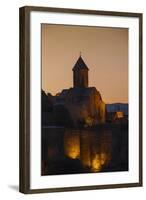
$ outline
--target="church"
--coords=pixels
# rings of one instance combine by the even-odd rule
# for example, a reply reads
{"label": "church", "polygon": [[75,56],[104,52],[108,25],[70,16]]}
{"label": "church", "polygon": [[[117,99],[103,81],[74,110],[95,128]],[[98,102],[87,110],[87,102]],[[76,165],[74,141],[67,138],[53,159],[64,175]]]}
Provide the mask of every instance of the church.
{"label": "church", "polygon": [[73,72],[73,87],[72,87],[68,89],[63,89],[62,91],[56,98],[54,106],[63,106],[68,112],[73,122],[75,128],[76,127],[88,127],[93,126],[100,123],[104,123],[105,121],[105,104],[102,99],[100,92],[94,87],[89,87],[88,81],[89,79],[88,74],[89,76],[89,69],[87,65],[85,63],[81,55],[80,55],[72,70]]}

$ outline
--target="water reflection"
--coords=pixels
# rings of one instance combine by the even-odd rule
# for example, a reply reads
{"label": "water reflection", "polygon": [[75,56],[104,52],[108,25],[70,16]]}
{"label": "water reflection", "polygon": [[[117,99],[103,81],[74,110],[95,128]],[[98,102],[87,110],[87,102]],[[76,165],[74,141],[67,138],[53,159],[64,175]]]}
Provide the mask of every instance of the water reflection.
{"label": "water reflection", "polygon": [[64,151],[65,155],[72,159],[75,159],[80,158],[80,133],[77,131],[65,131],[64,138]]}
{"label": "water reflection", "polygon": [[103,131],[99,133],[98,135],[96,131],[82,130],[67,130],[65,131],[64,140],[64,145],[65,155],[72,159],[80,159],[81,162],[84,168],[89,170],[95,172],[101,171],[102,167],[102,166],[107,165],[111,157],[111,144],[112,146],[111,137],[111,133],[108,131]]}
{"label": "water reflection", "polygon": [[60,174],[83,173],[100,172],[123,171],[128,170],[128,126],[121,126],[117,125],[113,127],[96,128],[94,129],[74,130],[55,127],[44,127],[42,130],[42,175]]}

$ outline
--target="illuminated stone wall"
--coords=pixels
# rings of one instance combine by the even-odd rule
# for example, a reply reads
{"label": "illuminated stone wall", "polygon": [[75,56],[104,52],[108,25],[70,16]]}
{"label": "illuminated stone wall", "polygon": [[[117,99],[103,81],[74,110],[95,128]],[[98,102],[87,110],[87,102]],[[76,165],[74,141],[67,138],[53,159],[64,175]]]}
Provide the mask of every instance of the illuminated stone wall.
{"label": "illuminated stone wall", "polygon": [[78,131],[70,130],[69,132],[69,130],[65,132],[64,137],[64,151],[66,156],[72,159],[76,159],[80,158],[80,133],[79,135]]}
{"label": "illuminated stone wall", "polygon": [[77,127],[77,129],[80,121],[82,123],[82,127],[88,127],[105,122],[105,104],[101,98],[101,97],[100,93],[96,90],[97,89],[93,87],[91,88],[84,88],[83,91],[80,89],[72,88],[68,90],[66,96],[65,95],[64,105],[67,109],[69,112],[72,119],[74,123],[74,127]]}
{"label": "illuminated stone wall", "polygon": [[110,132],[106,131],[104,131],[99,134],[95,131],[83,130],[66,130],[66,132],[64,138],[64,147],[65,155],[71,159],[80,159],[81,162],[84,168],[89,170],[93,172],[96,172],[101,171],[104,166],[107,165],[111,158],[111,137]]}

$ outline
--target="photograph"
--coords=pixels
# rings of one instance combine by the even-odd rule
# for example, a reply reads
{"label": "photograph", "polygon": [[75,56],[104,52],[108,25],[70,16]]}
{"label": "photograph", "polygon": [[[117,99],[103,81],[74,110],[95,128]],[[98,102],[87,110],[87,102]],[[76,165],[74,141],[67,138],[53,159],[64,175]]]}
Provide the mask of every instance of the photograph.
{"label": "photograph", "polygon": [[123,171],[128,171],[128,118],[128,34],[128,28],[123,28],[84,26],[48,24],[41,24],[41,176],[54,175],[90,173],[103,173]]}
{"label": "photograph", "polygon": [[19,147],[20,168],[19,191],[26,194],[51,192],[72,191],[104,189],[113,188],[134,187],[138,187],[142,186],[142,13],[95,10],[90,10],[29,6],[20,7],[20,74],[19,78],[20,82],[20,132]]}

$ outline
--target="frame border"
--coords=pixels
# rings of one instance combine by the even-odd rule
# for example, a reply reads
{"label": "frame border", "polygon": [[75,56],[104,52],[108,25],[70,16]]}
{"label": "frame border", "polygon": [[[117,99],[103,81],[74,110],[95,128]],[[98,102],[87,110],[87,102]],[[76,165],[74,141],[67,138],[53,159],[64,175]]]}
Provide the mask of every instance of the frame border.
{"label": "frame border", "polygon": [[[86,190],[108,189],[130,187],[138,187],[143,186],[143,164],[142,160],[143,156],[142,145],[143,147],[142,136],[142,95],[143,97],[142,90],[142,63],[143,57],[142,53],[143,31],[143,14],[141,13],[122,12],[108,11],[87,10],[75,9],[63,8],[45,7],[25,6],[20,8],[19,9],[19,59],[19,115],[19,173],[19,192],[26,194],[53,192],[77,191]],[[59,188],[30,189],[30,12],[32,11],[51,12],[55,12],[80,14],[101,15],[112,16],[135,17],[139,17],[139,182],[137,183],[115,184],[107,185],[87,186],[83,186]]]}

